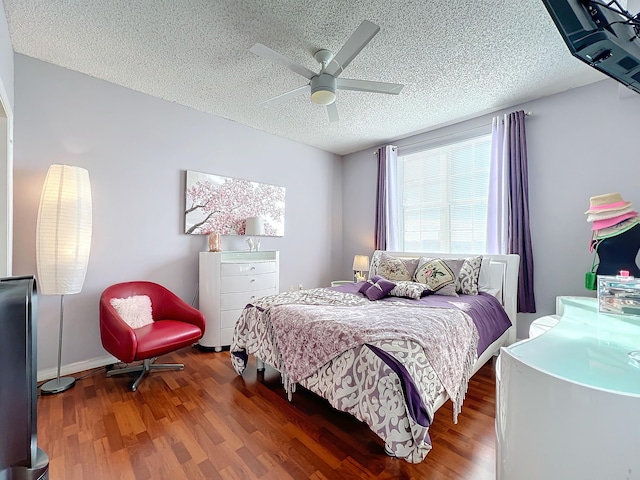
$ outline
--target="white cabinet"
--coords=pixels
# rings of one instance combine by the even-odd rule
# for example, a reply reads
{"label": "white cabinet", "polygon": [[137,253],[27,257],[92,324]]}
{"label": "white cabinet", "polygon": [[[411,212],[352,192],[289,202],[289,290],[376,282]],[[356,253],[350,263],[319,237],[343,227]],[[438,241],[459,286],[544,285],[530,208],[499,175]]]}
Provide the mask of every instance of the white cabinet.
{"label": "white cabinet", "polygon": [[583,480],[640,479],[640,456],[637,449],[640,444],[640,368],[632,362],[629,353],[640,349],[640,317],[599,313],[597,298],[559,297],[555,325],[542,334],[501,349],[496,366],[496,432],[497,480],[579,479]]}
{"label": "white cabinet", "polygon": [[255,299],[279,292],[279,251],[264,251],[250,252],[200,252],[199,263],[199,308],[206,318],[206,331],[198,343],[202,346],[220,351],[222,346],[231,345],[234,327],[244,307]]}

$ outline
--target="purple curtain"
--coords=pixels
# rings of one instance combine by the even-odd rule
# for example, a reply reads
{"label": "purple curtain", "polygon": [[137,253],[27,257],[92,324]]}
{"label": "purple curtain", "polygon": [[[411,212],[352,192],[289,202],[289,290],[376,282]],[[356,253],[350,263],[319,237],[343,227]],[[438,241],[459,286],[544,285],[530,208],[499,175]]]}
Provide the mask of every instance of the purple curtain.
{"label": "purple curtain", "polygon": [[530,231],[529,212],[527,155],[525,127],[525,111],[519,111],[508,114],[505,134],[508,136],[509,178],[509,200],[508,253],[518,254],[520,258],[520,264],[518,284],[518,312],[536,313],[534,289],[534,270]]}
{"label": "purple curtain", "polygon": [[378,167],[376,207],[375,234],[375,250],[389,250],[397,248],[397,233],[395,226],[396,211],[394,206],[396,201],[395,187],[397,154],[397,147],[390,145],[379,147],[377,153]]}

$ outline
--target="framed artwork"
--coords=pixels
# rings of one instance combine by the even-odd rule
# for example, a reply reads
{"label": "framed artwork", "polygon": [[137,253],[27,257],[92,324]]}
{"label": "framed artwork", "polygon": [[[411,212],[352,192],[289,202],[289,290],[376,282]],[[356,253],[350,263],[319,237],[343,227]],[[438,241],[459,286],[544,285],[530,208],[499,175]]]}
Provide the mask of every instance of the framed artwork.
{"label": "framed artwork", "polygon": [[245,235],[246,220],[251,217],[259,217],[264,223],[264,236],[284,236],[285,187],[192,171],[187,171],[185,194],[185,234],[206,234],[217,232],[222,235]]}

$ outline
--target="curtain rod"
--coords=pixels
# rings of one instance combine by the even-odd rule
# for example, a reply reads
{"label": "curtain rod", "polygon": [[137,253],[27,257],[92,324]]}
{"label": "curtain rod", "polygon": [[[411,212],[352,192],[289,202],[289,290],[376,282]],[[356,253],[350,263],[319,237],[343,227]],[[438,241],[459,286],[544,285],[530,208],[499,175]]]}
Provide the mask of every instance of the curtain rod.
{"label": "curtain rod", "polygon": [[[457,132],[439,136],[439,137],[432,138],[411,143],[398,146],[392,145],[396,148],[405,148],[411,146],[418,145],[422,143],[427,143],[452,136],[456,136],[461,134],[481,127],[488,126],[492,125],[492,123],[485,123],[473,128]],[[534,116],[532,111],[525,111],[525,117]],[[377,157],[377,149],[372,153]]]}

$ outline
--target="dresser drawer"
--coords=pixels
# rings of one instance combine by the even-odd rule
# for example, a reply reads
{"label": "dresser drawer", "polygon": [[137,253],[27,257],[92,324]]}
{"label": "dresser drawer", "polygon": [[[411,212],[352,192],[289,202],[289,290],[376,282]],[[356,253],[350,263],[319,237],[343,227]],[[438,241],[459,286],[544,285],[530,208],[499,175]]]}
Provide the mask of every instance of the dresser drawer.
{"label": "dresser drawer", "polygon": [[227,263],[221,263],[221,277],[234,276],[239,276],[253,274],[276,273],[276,261],[269,261],[267,262],[249,262]]}
{"label": "dresser drawer", "polygon": [[221,311],[220,318],[220,328],[234,328],[237,322],[240,317],[243,310],[241,308],[236,310],[227,310]]}
{"label": "dresser drawer", "polygon": [[247,304],[256,299],[269,295],[275,294],[275,288],[270,288],[268,289],[258,290],[251,292],[230,293],[222,294],[220,296],[220,300],[221,310],[234,310],[243,309]]}
{"label": "dresser drawer", "polygon": [[234,328],[221,328],[220,331],[220,343],[224,346],[231,345],[233,338],[233,336]]}
{"label": "dresser drawer", "polygon": [[255,275],[235,276],[223,278],[221,280],[220,290],[222,294],[228,293],[243,292],[261,290],[269,288],[275,288],[276,282],[276,273],[269,273],[267,274]]}

